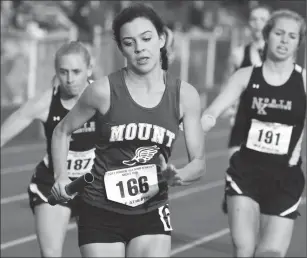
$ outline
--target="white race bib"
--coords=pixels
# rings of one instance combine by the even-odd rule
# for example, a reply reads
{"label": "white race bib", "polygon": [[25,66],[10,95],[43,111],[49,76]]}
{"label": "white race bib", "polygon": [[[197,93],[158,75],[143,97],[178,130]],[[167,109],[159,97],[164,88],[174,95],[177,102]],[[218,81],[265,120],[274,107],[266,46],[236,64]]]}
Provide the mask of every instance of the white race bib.
{"label": "white race bib", "polygon": [[[68,176],[74,178],[79,177],[84,174],[91,171],[92,167],[94,163],[95,153],[95,149],[91,149],[91,150],[81,152],[71,151],[68,152],[67,161],[67,168]],[[43,159],[44,163],[45,163],[46,167],[49,167],[49,161],[48,154],[46,154]]]}
{"label": "white race bib", "polygon": [[68,176],[71,177],[79,177],[84,174],[91,171],[92,167],[94,163],[95,153],[95,149],[91,149],[91,150],[80,152],[70,151],[68,152],[67,161],[67,168]]}
{"label": "white race bib", "polygon": [[109,171],[105,173],[104,179],[107,197],[109,200],[123,204],[128,206],[135,207],[142,204],[146,202],[158,193],[159,191],[157,172],[157,167],[153,164],[148,165],[143,165],[121,169]]}
{"label": "white race bib", "polygon": [[293,127],[288,125],[278,123],[262,122],[256,119],[252,119],[252,123],[248,135],[246,147],[257,151],[267,153],[280,155],[284,155],[288,153],[289,146],[291,138]]}

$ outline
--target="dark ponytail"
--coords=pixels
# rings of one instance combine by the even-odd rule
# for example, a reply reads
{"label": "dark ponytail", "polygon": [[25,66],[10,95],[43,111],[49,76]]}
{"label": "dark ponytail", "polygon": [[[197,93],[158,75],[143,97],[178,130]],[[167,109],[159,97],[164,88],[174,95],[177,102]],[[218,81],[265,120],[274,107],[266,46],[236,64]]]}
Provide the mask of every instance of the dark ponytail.
{"label": "dark ponytail", "polygon": [[160,50],[161,54],[160,53],[161,57],[161,66],[163,70],[167,71],[168,69],[168,64],[169,66],[167,51],[166,47],[165,46]]}

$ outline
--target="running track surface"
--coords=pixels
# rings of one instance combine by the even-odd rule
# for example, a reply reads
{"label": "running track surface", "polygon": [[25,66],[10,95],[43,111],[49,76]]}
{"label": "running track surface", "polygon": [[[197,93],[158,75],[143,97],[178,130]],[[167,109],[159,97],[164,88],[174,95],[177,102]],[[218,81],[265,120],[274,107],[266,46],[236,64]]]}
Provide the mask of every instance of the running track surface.
{"label": "running track surface", "polygon": [[[173,228],[172,241],[172,257],[232,257],[232,250],[227,221],[227,217],[221,212],[220,206],[223,193],[223,186],[224,172],[228,165],[226,145],[229,131],[227,123],[221,122],[206,136],[207,164],[207,170],[205,176],[198,182],[187,187],[172,188],[170,194],[171,215]],[[1,172],[1,257],[39,257],[40,255],[34,232],[34,219],[28,205],[28,199],[25,193],[34,167],[44,154],[44,145],[37,144],[20,146],[16,148],[4,148],[1,152],[2,167]],[[304,192],[304,200],[300,206],[301,216],[296,222],[292,240],[287,257],[306,257],[306,209],[305,200],[306,192]],[[77,229],[72,221],[65,241],[63,253],[63,257],[80,257],[79,249],[77,245]],[[184,140],[182,136],[177,141],[172,159],[177,166],[184,165],[187,159]],[[302,155],[306,156],[305,149]],[[304,140],[304,147],[307,142]]]}

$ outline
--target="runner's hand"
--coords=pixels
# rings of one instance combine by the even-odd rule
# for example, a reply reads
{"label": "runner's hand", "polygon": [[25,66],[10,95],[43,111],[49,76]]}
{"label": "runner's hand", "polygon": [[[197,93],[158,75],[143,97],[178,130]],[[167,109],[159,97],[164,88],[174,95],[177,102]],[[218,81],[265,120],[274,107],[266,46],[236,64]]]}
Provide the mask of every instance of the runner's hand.
{"label": "runner's hand", "polygon": [[167,182],[169,186],[178,186],[182,185],[182,180],[177,171],[177,170],[174,165],[170,164],[169,163],[163,171],[162,169],[162,174],[165,179]]}
{"label": "runner's hand", "polygon": [[173,186],[175,186],[182,185],[182,181],[177,172],[177,170],[174,165],[170,164],[167,164],[163,155],[161,154],[160,153],[159,157],[162,174],[163,178],[167,181],[168,185]]}
{"label": "runner's hand", "polygon": [[74,197],[76,195],[73,195],[71,196],[66,193],[65,186],[70,183],[71,183],[71,180],[67,177],[60,177],[58,178],[57,178],[51,190],[51,193],[55,198],[58,202],[66,202]]}
{"label": "runner's hand", "polygon": [[206,133],[209,131],[215,126],[216,122],[216,118],[208,114],[203,114],[201,118],[201,123],[203,131]]}

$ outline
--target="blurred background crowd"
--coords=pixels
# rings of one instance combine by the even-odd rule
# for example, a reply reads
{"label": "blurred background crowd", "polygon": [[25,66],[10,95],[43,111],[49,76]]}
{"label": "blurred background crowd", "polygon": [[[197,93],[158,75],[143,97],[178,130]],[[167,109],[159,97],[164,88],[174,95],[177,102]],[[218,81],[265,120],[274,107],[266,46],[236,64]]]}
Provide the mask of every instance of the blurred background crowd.
{"label": "blurred background crowd", "polygon": [[[267,1],[241,0],[183,1],[176,0],[171,1],[55,1],[1,1],[1,114],[10,112],[25,101],[50,86],[50,82],[54,74],[54,68],[53,61],[56,50],[67,40],[80,40],[88,47],[92,54],[95,66],[94,77],[98,78],[123,66],[125,62],[119,54],[117,47],[113,40],[111,30],[113,19],[117,12],[133,2],[145,2],[155,8],[162,17],[167,25],[174,33],[174,60],[170,67],[171,72],[194,85],[206,99],[218,92],[226,67],[226,61],[232,48],[249,40],[249,33],[247,22],[249,11],[253,6],[264,3],[273,9],[288,8],[297,12],[306,17],[306,0],[273,0]],[[304,46],[301,54],[298,55],[298,63],[304,64]]]}

